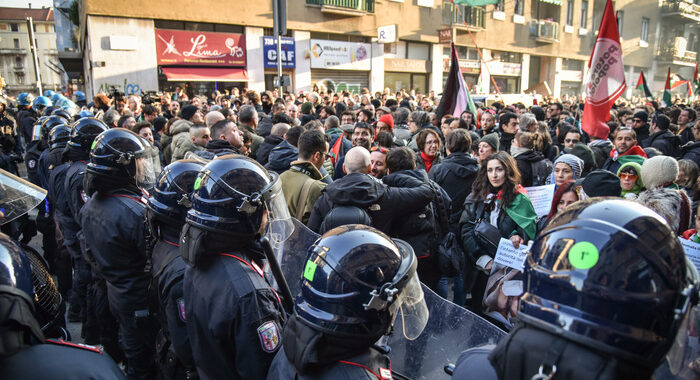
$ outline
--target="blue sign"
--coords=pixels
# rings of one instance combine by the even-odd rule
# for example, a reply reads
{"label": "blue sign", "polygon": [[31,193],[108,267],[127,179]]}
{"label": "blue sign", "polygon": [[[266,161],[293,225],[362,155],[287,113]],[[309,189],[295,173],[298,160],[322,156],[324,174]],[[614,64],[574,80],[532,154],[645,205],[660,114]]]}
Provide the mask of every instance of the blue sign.
{"label": "blue sign", "polygon": [[[275,37],[271,36],[263,36],[264,62],[264,68],[277,68],[277,41]],[[293,38],[289,37],[282,37],[281,43],[282,64],[282,68],[295,68],[295,42]]]}

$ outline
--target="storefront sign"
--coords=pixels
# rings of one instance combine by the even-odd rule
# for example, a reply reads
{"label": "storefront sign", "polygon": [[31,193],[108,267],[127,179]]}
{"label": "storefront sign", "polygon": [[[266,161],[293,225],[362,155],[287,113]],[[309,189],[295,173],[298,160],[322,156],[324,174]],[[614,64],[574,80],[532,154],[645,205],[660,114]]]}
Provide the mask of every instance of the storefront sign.
{"label": "storefront sign", "polygon": [[442,44],[448,44],[452,42],[453,34],[453,29],[451,28],[447,28],[449,29],[444,29],[438,30],[439,38],[439,43]]}
{"label": "storefront sign", "polygon": [[394,25],[390,25],[378,28],[378,32],[377,43],[392,43],[396,41],[397,29],[395,23]]}
{"label": "storefront sign", "polygon": [[521,64],[517,63],[504,62],[498,61],[492,61],[487,63],[491,75],[519,76],[520,76],[521,72]]}
{"label": "storefront sign", "polygon": [[243,34],[188,31],[156,29],[156,45],[158,65],[220,66],[235,66],[242,67],[246,66],[246,55],[245,38]]}
{"label": "storefront sign", "polygon": [[[459,60],[459,65],[461,70],[463,74],[480,74],[480,61],[466,60]],[[443,71],[448,73],[450,66],[450,59],[444,58],[443,61]]]}
{"label": "storefront sign", "polygon": [[357,43],[326,40],[320,40],[310,39],[311,64],[311,68],[342,70],[371,70],[371,45],[368,43]]}
{"label": "storefront sign", "polygon": [[[273,36],[263,36],[264,62],[264,68],[277,68],[277,39]],[[282,68],[295,68],[295,43],[294,38],[288,37],[282,37],[281,41],[282,63]]]}
{"label": "storefront sign", "polygon": [[384,70],[387,72],[397,72],[420,73],[428,73],[430,68],[429,61],[421,60],[408,59],[392,58],[384,58]]}

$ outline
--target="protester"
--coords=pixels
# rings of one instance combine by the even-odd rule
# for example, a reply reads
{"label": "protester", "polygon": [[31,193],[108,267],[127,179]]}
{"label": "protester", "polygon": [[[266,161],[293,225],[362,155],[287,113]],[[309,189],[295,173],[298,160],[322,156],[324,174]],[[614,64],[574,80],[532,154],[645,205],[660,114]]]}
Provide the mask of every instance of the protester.
{"label": "protester", "polygon": [[483,162],[486,158],[495,153],[499,151],[499,139],[497,133],[493,133],[482,136],[479,142],[479,147],[478,151],[479,157],[479,162]]}
{"label": "protester", "polygon": [[642,166],[635,162],[627,162],[621,166],[616,175],[619,177],[622,190],[621,197],[628,199],[636,199],[640,192],[644,190],[644,185],[641,179]]}
{"label": "protester", "polygon": [[562,154],[557,158],[553,164],[553,168],[554,168],[550,177],[550,184],[555,184],[555,188],[568,181],[574,180],[574,181],[580,178],[583,170],[583,161],[577,157],[571,154]]}
{"label": "protester", "polygon": [[419,151],[416,156],[417,169],[423,169],[429,174],[434,164],[436,165],[442,162],[442,156],[440,152],[442,149],[442,141],[439,134],[432,129],[427,129],[427,128],[420,131],[416,137],[416,141]]}

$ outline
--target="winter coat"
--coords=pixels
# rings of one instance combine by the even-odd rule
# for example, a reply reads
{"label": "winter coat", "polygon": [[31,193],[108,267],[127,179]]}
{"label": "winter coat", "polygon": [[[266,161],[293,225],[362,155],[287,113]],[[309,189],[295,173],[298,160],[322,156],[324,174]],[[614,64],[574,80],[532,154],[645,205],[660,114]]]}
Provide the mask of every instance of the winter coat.
{"label": "winter coat", "polygon": [[172,154],[172,158],[171,162],[176,160],[183,159],[187,152],[194,152],[205,149],[205,148],[201,146],[194,143],[191,138],[187,138],[177,147],[173,149]]}
{"label": "winter coat", "polygon": [[316,232],[320,231],[321,225],[326,215],[336,206],[355,206],[366,210],[372,220],[372,226],[387,234],[391,231],[392,223],[396,221],[400,222],[406,216],[426,206],[433,198],[433,191],[427,183],[423,183],[413,188],[391,188],[367,174],[357,173],[351,173],[327,186],[313,208],[307,227]]}
{"label": "winter coat", "polygon": [[[536,181],[533,177],[533,168],[546,158],[540,152],[529,150],[515,157],[518,169],[521,175],[521,182],[522,186],[527,187],[533,186]],[[545,179],[548,177],[547,175]]]}
{"label": "winter coat", "polygon": [[273,124],[271,118],[272,117],[263,117],[259,122],[259,123],[256,129],[256,133],[260,136],[264,138],[268,137],[270,135]]}
{"label": "winter coat", "polygon": [[303,188],[308,180],[312,180],[301,220],[305,225],[308,221],[316,201],[320,196],[326,185],[321,179],[321,174],[317,168],[309,162],[295,161],[291,163],[291,168],[280,175],[280,179],[282,188],[289,211],[291,216],[296,217],[298,208],[302,201],[301,197]]}
{"label": "winter coat", "polygon": [[700,166],[700,142],[690,142],[682,147],[682,158],[691,160]]}
{"label": "winter coat", "polygon": [[611,150],[614,149],[613,143],[610,140],[607,139],[603,140],[594,140],[588,144],[589,148],[593,151],[596,165],[596,168],[601,169],[605,163],[609,156]]}
{"label": "winter coat", "polygon": [[280,144],[285,139],[281,136],[273,135],[268,135],[264,140],[258,148],[256,155],[256,159],[260,164],[264,166],[268,163],[269,155],[273,148]]}
{"label": "winter coat", "polygon": [[189,131],[193,124],[190,120],[181,119],[174,122],[169,129],[169,133],[172,138],[168,146],[164,150],[164,156],[168,164],[174,160],[174,152],[182,149],[181,147],[187,140],[191,141]]}
{"label": "winter coat", "polygon": [[216,139],[218,140],[210,140],[207,144],[204,150],[200,150],[193,152],[198,156],[206,160],[212,160],[217,157],[226,155],[231,154],[240,154],[239,150],[233,146],[226,140]]}
{"label": "winter coat", "polygon": [[270,151],[268,162],[265,166],[266,169],[271,170],[279,174],[280,174],[289,169],[292,162],[297,160],[298,156],[298,149],[287,141],[285,140]]}
{"label": "winter coat", "polygon": [[649,147],[647,146],[645,142],[649,139],[650,135],[649,127],[648,123],[643,126],[638,128],[635,128],[634,130],[636,134],[636,138],[639,144],[643,148]]}
{"label": "winter coat", "polygon": [[[415,152],[416,169],[421,169],[427,172],[427,169],[424,161],[421,156],[420,152]],[[431,170],[432,172],[432,170],[435,166],[436,165],[441,163],[443,159],[442,154],[438,152],[434,158],[432,163]]]}
{"label": "winter coat", "polygon": [[433,166],[429,174],[429,178],[434,181],[442,187],[450,197],[452,201],[450,216],[450,224],[452,232],[457,232],[458,222],[464,206],[464,201],[471,192],[473,182],[479,169],[478,161],[466,153],[452,153],[438,164]]}
{"label": "winter coat", "polygon": [[680,157],[681,153],[680,149],[681,145],[681,138],[670,131],[666,130],[667,131],[660,131],[650,136],[646,141],[644,145],[646,147],[653,147],[660,150],[664,155],[676,158]]}

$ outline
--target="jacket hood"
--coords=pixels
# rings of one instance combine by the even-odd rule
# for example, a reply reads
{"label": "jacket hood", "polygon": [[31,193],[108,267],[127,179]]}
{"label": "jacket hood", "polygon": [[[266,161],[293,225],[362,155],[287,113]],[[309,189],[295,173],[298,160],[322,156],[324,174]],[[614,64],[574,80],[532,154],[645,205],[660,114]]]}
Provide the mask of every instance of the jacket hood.
{"label": "jacket hood", "polygon": [[533,163],[538,162],[544,159],[544,156],[539,152],[531,150],[529,150],[517,156],[517,160],[521,160]]}
{"label": "jacket hood", "polygon": [[404,170],[392,173],[382,178],[383,183],[391,187],[416,187],[428,181],[428,177],[426,172],[422,169],[416,169],[414,170]]}
{"label": "jacket hood", "polygon": [[386,188],[384,184],[367,174],[357,173],[351,173],[334,182],[326,187],[325,191],[333,204],[340,205],[355,205],[359,207],[368,207],[376,202],[384,195]]}
{"label": "jacket hood", "polygon": [[275,146],[281,143],[284,139],[282,136],[272,135],[266,136],[263,143],[271,144]]}
{"label": "jacket hood", "polygon": [[452,153],[446,158],[439,165],[444,167],[453,174],[461,178],[466,178],[475,174],[479,170],[478,161],[466,153]]}
{"label": "jacket hood", "polygon": [[216,154],[220,153],[231,154],[240,154],[238,150],[226,140],[216,139],[218,140],[210,140],[206,145],[205,149],[210,152]]}
{"label": "jacket hood", "polygon": [[271,150],[269,155],[268,162],[269,168],[274,171],[281,170],[283,171],[289,168],[291,162],[297,160],[298,156],[298,149],[285,140],[284,140]]}
{"label": "jacket hood", "polygon": [[174,122],[169,129],[169,132],[170,136],[174,136],[179,133],[186,132],[188,132],[190,128],[193,124],[190,120],[181,119],[179,120]]}

